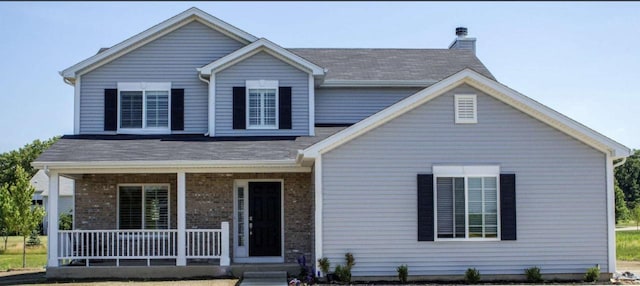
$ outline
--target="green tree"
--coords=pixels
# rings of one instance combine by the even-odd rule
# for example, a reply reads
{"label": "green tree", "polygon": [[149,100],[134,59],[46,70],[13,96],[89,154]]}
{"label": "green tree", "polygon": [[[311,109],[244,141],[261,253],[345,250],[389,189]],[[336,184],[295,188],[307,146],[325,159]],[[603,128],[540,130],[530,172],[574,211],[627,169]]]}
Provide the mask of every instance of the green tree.
{"label": "green tree", "polygon": [[640,204],[637,204],[631,211],[631,218],[636,224],[637,230],[640,230]]}
{"label": "green tree", "polygon": [[6,184],[1,188],[8,189],[9,196],[14,210],[11,212],[9,217],[10,221],[9,226],[10,230],[23,237],[23,268],[26,268],[26,240],[38,227],[44,216],[44,211],[42,207],[38,206],[32,206],[32,197],[36,189],[30,184],[29,180],[31,176],[19,165],[17,165],[15,171],[15,179],[13,184]]}
{"label": "green tree", "polygon": [[2,235],[4,242],[4,249],[6,252],[8,239],[10,232],[11,225],[10,225],[13,214],[14,209],[13,205],[13,201],[8,188],[4,187],[0,187],[0,234]]}
{"label": "green tree", "polygon": [[624,193],[626,203],[628,208],[632,208],[635,204],[640,203],[640,150],[635,150],[633,155],[627,158],[626,163],[620,166],[615,169],[615,178],[619,186]]}
{"label": "green tree", "polygon": [[31,164],[42,152],[48,148],[58,140],[61,136],[57,136],[43,141],[37,139],[25,145],[17,150],[14,150],[0,154],[0,185],[11,184],[16,181],[16,170],[17,166],[21,166],[23,170],[27,173],[29,178],[30,178],[38,171],[32,167]]}
{"label": "green tree", "polygon": [[616,184],[615,187],[615,222],[616,224],[629,218],[630,213],[626,203],[624,193],[620,187]]}

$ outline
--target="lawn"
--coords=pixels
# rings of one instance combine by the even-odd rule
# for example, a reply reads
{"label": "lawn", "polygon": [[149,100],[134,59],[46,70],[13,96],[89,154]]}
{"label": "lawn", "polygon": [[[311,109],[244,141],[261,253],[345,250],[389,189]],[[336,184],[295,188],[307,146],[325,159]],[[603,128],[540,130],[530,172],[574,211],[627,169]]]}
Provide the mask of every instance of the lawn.
{"label": "lawn", "polygon": [[[4,248],[4,238],[0,238],[0,271],[6,271],[9,269],[15,269],[22,268],[22,246],[23,244],[22,237],[14,236],[10,236],[8,240],[6,251]],[[46,264],[46,255],[47,251],[46,247],[47,243],[47,236],[40,236],[41,245],[27,248],[26,252],[27,268],[43,268]]]}
{"label": "lawn", "polygon": [[618,260],[629,261],[640,261],[640,231],[616,231],[616,251]]}

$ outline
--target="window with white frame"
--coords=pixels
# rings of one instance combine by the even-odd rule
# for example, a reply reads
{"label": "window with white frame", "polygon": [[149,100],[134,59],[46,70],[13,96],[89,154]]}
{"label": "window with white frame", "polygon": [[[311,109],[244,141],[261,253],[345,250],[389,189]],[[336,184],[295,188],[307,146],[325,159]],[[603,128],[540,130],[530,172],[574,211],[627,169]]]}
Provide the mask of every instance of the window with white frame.
{"label": "window with white frame", "polygon": [[247,118],[247,128],[252,129],[276,129],[278,126],[278,80],[246,80],[247,98],[247,110],[246,114]]}
{"label": "window with white frame", "polygon": [[434,170],[436,210],[436,231],[438,239],[497,239],[499,230],[499,166],[434,166]]}
{"label": "window with white frame", "polygon": [[455,123],[465,124],[474,123],[478,123],[477,116],[477,96],[474,94],[454,94],[455,108]]}
{"label": "window with white frame", "polygon": [[124,83],[118,83],[119,99],[119,130],[136,129],[140,129],[154,131],[169,131],[169,117],[170,95],[171,83],[143,83],[137,82],[135,83],[128,82]]}
{"label": "window with white frame", "polygon": [[119,229],[169,229],[169,189],[168,185],[150,185],[120,185],[118,196],[118,223]]}

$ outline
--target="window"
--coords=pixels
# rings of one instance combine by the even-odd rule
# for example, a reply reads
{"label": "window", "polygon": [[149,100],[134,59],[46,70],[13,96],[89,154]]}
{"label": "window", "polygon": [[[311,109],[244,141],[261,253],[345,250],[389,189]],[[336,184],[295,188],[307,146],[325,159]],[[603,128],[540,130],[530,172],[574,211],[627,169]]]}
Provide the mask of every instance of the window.
{"label": "window", "polygon": [[462,124],[477,123],[477,99],[475,94],[454,94],[455,108],[455,124]]}
{"label": "window", "polygon": [[118,83],[119,99],[119,131],[125,131],[128,129],[141,129],[151,131],[169,131],[169,96],[171,87],[171,83]]}
{"label": "window", "polygon": [[168,185],[119,185],[118,204],[118,217],[119,229],[169,229],[169,202]]}
{"label": "window", "polygon": [[247,96],[247,127],[250,129],[274,129],[278,128],[278,81],[270,80],[246,80]]}
{"label": "window", "polygon": [[498,185],[499,179],[499,166],[434,166],[436,210],[436,231],[438,239],[497,239],[499,230],[499,207],[498,203],[499,191]]}

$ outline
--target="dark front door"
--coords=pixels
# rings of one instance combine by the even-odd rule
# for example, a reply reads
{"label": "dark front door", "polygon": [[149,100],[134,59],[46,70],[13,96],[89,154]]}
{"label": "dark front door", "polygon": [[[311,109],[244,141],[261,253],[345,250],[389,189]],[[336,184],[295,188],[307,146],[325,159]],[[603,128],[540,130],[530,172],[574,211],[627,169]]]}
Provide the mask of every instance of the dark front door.
{"label": "dark front door", "polygon": [[249,256],[281,256],[281,182],[249,182],[249,237]]}

